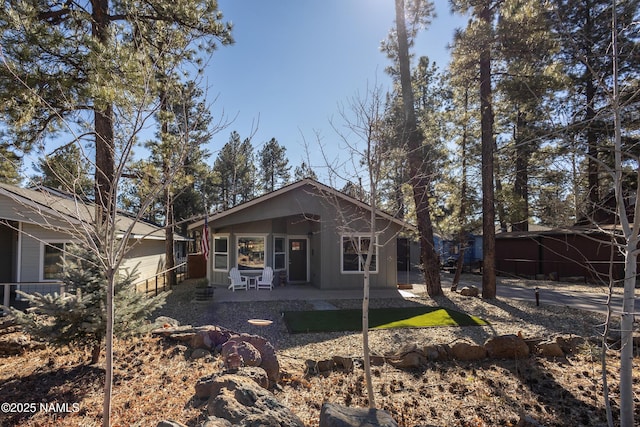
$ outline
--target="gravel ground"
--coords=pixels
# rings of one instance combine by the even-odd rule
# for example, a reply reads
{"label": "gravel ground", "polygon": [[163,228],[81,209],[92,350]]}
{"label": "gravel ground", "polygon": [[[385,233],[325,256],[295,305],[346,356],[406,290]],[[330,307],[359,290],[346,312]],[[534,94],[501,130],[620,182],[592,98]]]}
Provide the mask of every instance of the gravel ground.
{"label": "gravel ground", "polygon": [[[516,301],[498,297],[492,301],[466,297],[450,291],[448,285],[443,285],[444,296],[433,298],[421,293],[419,298],[403,299],[371,299],[370,308],[413,306],[438,306],[450,308],[483,318],[489,322],[488,326],[426,328],[379,330],[370,331],[370,349],[377,354],[388,354],[409,343],[430,344],[450,344],[460,340],[482,344],[491,336],[520,333],[526,337],[546,338],[561,334],[572,334],[586,336],[595,335],[603,316],[554,306],[536,307],[534,303]],[[282,355],[300,359],[329,357],[339,351],[344,356],[357,356],[362,354],[361,334],[344,332],[301,334],[289,334],[281,315],[282,311],[314,309],[312,303],[307,301],[285,301],[220,303],[215,301],[206,303],[192,301],[193,287],[187,283],[176,287],[160,314],[175,318],[183,324],[200,325],[211,324],[221,326],[234,331],[260,335],[270,340]],[[583,288],[592,292],[602,290],[573,284],[517,280],[518,284],[534,287],[561,286],[574,290]],[[361,308],[362,300],[330,300],[326,302],[340,308]],[[273,324],[266,326],[253,326],[246,321],[253,318],[273,320]],[[479,279],[475,276],[465,277],[464,283]],[[508,284],[516,279],[502,279]]]}

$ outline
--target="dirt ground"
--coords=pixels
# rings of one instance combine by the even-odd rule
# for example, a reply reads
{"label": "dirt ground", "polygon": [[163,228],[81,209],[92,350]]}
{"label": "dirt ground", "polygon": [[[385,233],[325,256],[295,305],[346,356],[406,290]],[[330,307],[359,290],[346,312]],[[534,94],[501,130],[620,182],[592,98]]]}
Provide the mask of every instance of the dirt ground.
{"label": "dirt ground", "polygon": [[[606,426],[601,355],[597,340],[602,328],[603,316],[557,307],[537,307],[532,303],[503,300],[485,301],[478,298],[465,298],[446,290],[444,298],[434,300],[426,297],[410,301],[372,301],[373,307],[403,304],[444,305],[482,317],[492,324],[487,327],[403,329],[371,332],[371,351],[380,354],[393,352],[409,344],[450,344],[462,340],[481,344],[488,336],[518,332],[527,337],[553,338],[558,335],[577,335],[594,337],[594,341],[584,345],[565,357],[550,359],[535,356],[515,361],[502,360],[430,362],[419,369],[398,369],[388,364],[372,367],[376,406],[390,412],[401,427],[449,426],[516,426],[522,416],[530,416],[544,426]],[[218,324],[233,330],[263,335],[275,344],[282,367],[282,380],[274,392],[277,398],[296,413],[308,426],[317,426],[320,408],[324,402],[364,407],[368,404],[361,361],[361,336],[356,333],[309,334],[289,335],[279,316],[282,310],[307,308],[305,301],[226,304],[222,306],[192,303],[192,290],[186,286],[175,291],[162,313],[189,324]],[[0,403],[10,403],[0,413],[0,426],[96,426],[101,424],[104,370],[102,365],[88,366],[89,353],[78,349],[46,347],[19,355],[0,357]],[[192,361],[185,347],[158,338],[142,337],[133,340],[117,342],[115,357],[115,378],[112,408],[113,426],[155,426],[161,419],[172,419],[193,427],[204,419],[203,407],[193,405],[194,385],[198,379],[222,369],[220,358],[214,355]],[[356,361],[353,372],[334,371],[326,375],[308,374],[305,370],[306,359],[321,360],[334,355],[352,356]],[[619,356],[613,339],[606,354],[608,390],[614,418],[618,419],[619,403],[618,384]],[[640,420],[640,369],[634,371],[636,419]],[[252,327],[245,320],[249,318],[273,318],[275,323],[269,328]],[[358,307],[360,301],[330,301],[338,307]],[[0,339],[10,339],[14,334],[3,334]]]}

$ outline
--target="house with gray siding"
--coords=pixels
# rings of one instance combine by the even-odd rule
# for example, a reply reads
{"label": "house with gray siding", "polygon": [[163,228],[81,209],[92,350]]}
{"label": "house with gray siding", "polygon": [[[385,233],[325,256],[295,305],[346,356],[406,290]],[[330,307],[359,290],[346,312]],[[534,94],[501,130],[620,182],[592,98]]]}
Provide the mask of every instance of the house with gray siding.
{"label": "house with gray siding", "polygon": [[[84,229],[92,227],[95,208],[93,204],[76,200],[69,195],[50,189],[28,189],[0,183],[0,284],[8,286],[0,286],[1,299],[0,304],[4,301],[5,288],[20,289],[27,292],[36,291],[43,293],[58,291],[58,286],[46,284],[56,282],[60,273],[60,263],[65,252],[65,245],[78,242],[78,233]],[[136,269],[140,280],[153,277],[164,269],[165,261],[165,234],[162,228],[143,222],[137,221],[126,215],[117,215],[116,222],[117,229],[121,234],[130,227],[129,250],[122,265],[122,269]]]}
{"label": "house with gray siding", "polygon": [[[371,243],[371,208],[367,204],[314,180],[305,179],[229,209],[207,216],[210,252],[207,262],[207,277],[210,283],[216,285],[229,285],[229,271],[236,266],[244,276],[258,276],[267,265],[275,271],[274,285],[303,284],[322,289],[348,289],[361,288],[363,283],[364,254]],[[375,229],[374,248],[370,271],[370,284],[372,288],[395,288],[397,284],[397,236],[413,226],[379,210],[375,214]],[[202,230],[205,219],[189,225],[190,231]]]}

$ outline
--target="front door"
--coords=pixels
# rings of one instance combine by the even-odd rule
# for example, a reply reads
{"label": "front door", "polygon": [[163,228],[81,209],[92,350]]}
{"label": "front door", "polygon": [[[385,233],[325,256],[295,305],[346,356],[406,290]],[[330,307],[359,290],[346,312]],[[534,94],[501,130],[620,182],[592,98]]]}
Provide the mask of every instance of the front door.
{"label": "front door", "polygon": [[307,263],[307,239],[289,239],[289,275],[288,280],[291,282],[308,282],[307,272],[308,268]]}

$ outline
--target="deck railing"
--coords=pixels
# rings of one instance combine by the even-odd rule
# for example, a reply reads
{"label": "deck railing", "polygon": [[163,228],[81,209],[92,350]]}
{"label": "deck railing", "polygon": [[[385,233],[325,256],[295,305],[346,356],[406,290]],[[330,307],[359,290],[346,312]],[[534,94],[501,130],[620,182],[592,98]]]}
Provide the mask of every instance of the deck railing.
{"label": "deck railing", "polygon": [[[44,294],[58,291],[61,296],[66,290],[65,283],[58,281],[48,281],[46,282],[0,282],[0,288],[3,292],[2,305],[9,308],[16,300],[11,298],[12,287],[20,288],[20,290],[28,293],[39,292]],[[175,267],[161,272],[149,278],[139,281],[135,283],[136,290],[145,292],[146,294],[153,293],[157,295],[160,291],[167,290],[168,286],[167,276],[171,271],[175,271],[177,282],[184,280],[187,274],[187,261],[181,260]]]}
{"label": "deck railing", "polygon": [[2,305],[6,307],[11,307],[11,288],[14,286],[21,288],[19,290],[29,293],[35,292],[50,293],[52,287],[57,287],[60,295],[62,295],[65,291],[65,283],[58,281],[49,281],[45,282],[8,282],[0,283],[0,286],[3,290],[3,300]]}
{"label": "deck railing", "polygon": [[168,283],[167,276],[170,272],[175,271],[176,275],[176,281],[179,282],[186,278],[187,270],[187,261],[182,261],[172,268],[161,272],[149,278],[139,281],[135,283],[136,290],[143,291],[147,294],[152,292],[156,295],[158,295],[159,291],[163,291],[168,289],[167,284]]}

